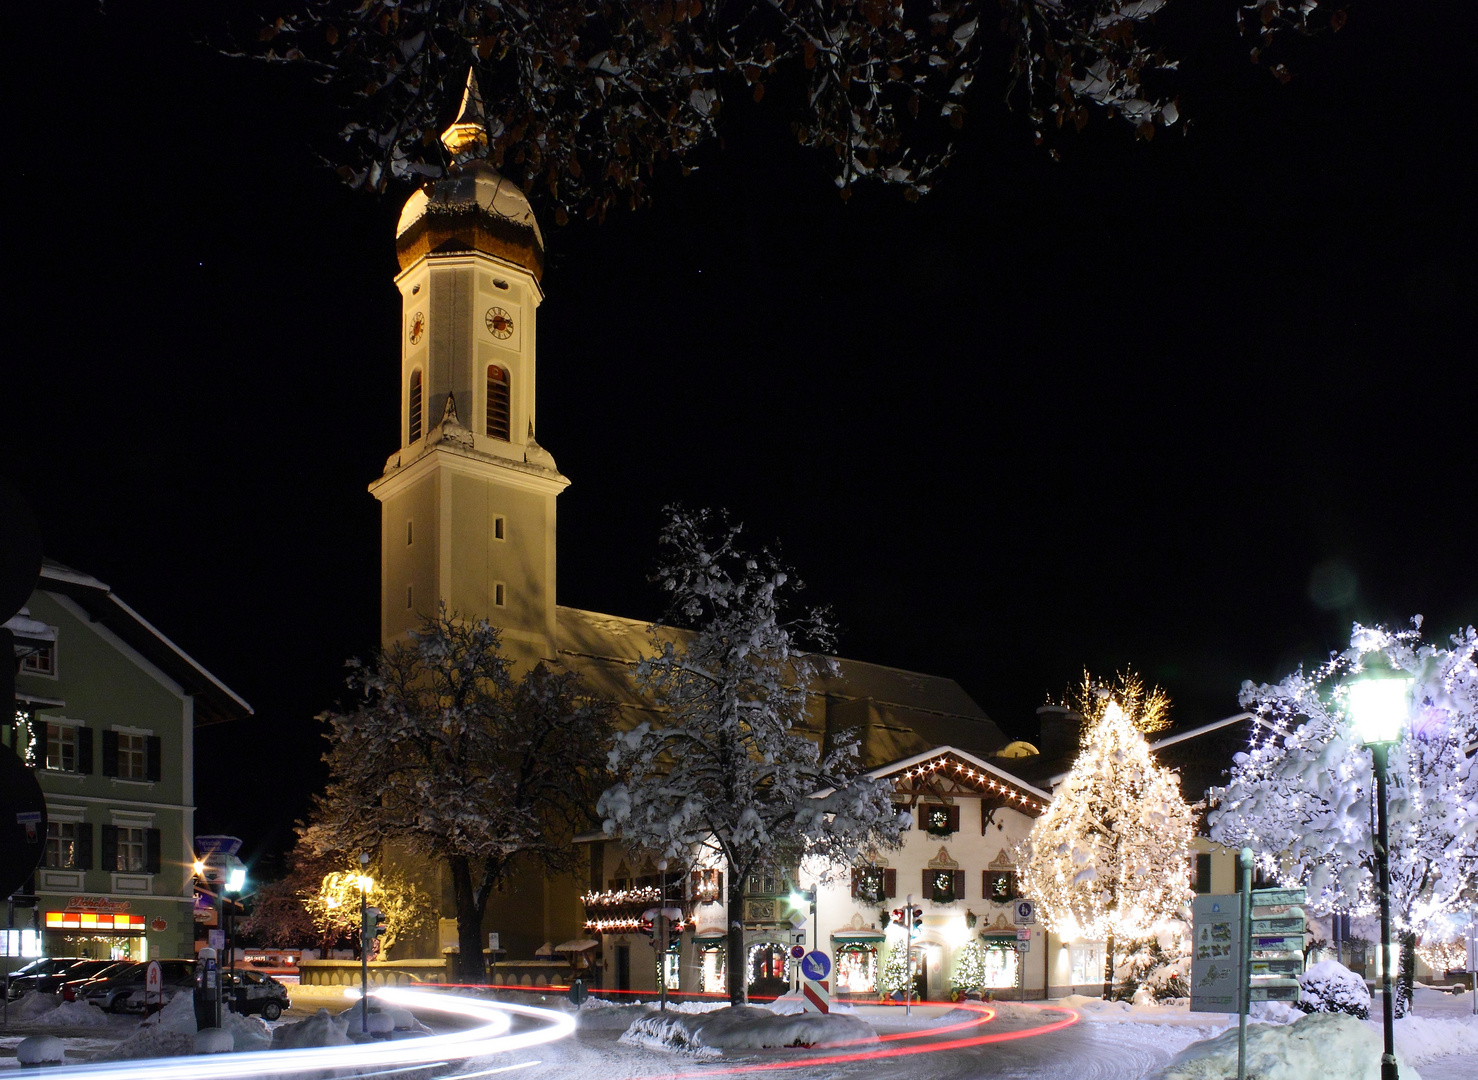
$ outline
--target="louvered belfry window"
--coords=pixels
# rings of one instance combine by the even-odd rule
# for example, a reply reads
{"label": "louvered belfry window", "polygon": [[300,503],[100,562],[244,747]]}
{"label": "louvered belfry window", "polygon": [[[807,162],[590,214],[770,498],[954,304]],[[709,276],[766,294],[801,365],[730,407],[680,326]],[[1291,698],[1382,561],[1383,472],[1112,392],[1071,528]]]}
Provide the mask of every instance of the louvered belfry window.
{"label": "louvered belfry window", "polygon": [[423,426],[423,400],[422,373],[419,368],[412,371],[409,385],[408,408],[409,421],[408,430],[408,442],[412,443],[421,438]]}
{"label": "louvered belfry window", "polygon": [[509,376],[506,370],[496,365],[489,365],[487,379],[486,436],[504,441],[510,441],[510,387]]}

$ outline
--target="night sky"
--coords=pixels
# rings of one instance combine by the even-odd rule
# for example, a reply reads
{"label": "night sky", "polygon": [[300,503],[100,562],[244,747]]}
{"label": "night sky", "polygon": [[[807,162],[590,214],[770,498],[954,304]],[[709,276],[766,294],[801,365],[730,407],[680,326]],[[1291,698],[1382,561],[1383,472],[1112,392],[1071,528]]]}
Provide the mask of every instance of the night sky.
{"label": "night sky", "polygon": [[[1230,715],[1241,680],[1272,678],[1347,641],[1351,620],[1402,620],[1419,611],[1439,634],[1478,618],[1475,573],[1474,180],[1468,55],[1478,30],[1474,6],[1355,3],[1344,32],[1295,49],[1289,86],[1249,63],[1227,1],[1177,0],[1161,22],[1184,61],[1179,110],[1193,125],[1146,144],[1099,120],[1061,144],[1062,165],[1032,146],[1028,125],[999,106],[1000,82],[979,80],[964,154],[921,204],[865,186],[844,206],[821,160],[796,147],[779,106],[737,107],[694,175],[660,180],[652,209],[558,229],[544,216],[550,259],[540,317],[540,440],[574,484],[560,497],[559,602],[644,619],[661,611],[649,574],[664,502],[728,507],[761,541],[779,537],[815,601],[835,607],[843,655],[955,677],[1006,731],[1032,738],[1033,709],[1080,673],[1132,666],[1171,691],[1181,724]],[[398,306],[392,229],[406,190],[381,199],[349,192],[314,157],[340,119],[303,73],[226,59],[199,44],[207,3],[35,4],[9,55],[7,249],[12,264],[3,405],[3,462],[39,513],[50,556],[97,576],[257,708],[253,720],[200,733],[197,827],[240,834],[267,871],[321,778],[319,712],[339,697],[344,660],[377,644],[378,505],[365,489],[397,445]]]}

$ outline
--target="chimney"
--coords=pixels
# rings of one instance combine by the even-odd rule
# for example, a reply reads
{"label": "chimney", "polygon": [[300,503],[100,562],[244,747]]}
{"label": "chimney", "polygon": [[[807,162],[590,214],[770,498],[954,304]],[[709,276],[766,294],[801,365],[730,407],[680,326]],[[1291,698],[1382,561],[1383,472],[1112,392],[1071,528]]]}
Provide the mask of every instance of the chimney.
{"label": "chimney", "polygon": [[1076,757],[1079,749],[1082,719],[1076,711],[1062,705],[1044,705],[1035,710],[1040,724],[1039,746],[1044,761]]}

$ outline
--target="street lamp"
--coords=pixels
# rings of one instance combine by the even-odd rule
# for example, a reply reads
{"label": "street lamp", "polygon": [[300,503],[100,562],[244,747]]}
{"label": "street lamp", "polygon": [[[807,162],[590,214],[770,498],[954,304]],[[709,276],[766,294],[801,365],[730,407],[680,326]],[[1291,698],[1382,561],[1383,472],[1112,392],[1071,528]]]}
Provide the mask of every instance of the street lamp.
{"label": "street lamp", "polygon": [[360,935],[361,941],[361,1013],[362,1033],[367,1034],[368,984],[368,954],[369,948],[365,931],[367,920],[367,897],[373,886],[373,879],[362,871],[367,870],[371,857],[368,852],[360,852],[359,859],[361,874],[355,879],[360,893],[361,905]]}
{"label": "street lamp", "polygon": [[1389,747],[1399,738],[1408,714],[1407,695],[1411,680],[1402,673],[1385,669],[1369,669],[1347,686],[1347,701],[1356,737],[1371,751],[1376,782],[1377,821],[1378,833],[1376,841],[1381,928],[1384,1049],[1381,1068],[1381,1080],[1398,1080],[1398,1070],[1394,1052],[1394,1009],[1391,972],[1390,893],[1387,802],[1387,768]]}

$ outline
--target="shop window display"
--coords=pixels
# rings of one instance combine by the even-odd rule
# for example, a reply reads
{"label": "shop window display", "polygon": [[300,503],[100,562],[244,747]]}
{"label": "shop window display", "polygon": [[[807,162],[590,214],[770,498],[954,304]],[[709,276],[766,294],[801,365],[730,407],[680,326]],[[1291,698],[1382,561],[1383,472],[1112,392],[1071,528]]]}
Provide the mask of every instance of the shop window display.
{"label": "shop window display", "polygon": [[871,994],[878,992],[878,967],[877,948],[872,945],[844,945],[836,951],[835,990],[840,993]]}

